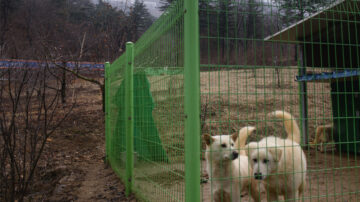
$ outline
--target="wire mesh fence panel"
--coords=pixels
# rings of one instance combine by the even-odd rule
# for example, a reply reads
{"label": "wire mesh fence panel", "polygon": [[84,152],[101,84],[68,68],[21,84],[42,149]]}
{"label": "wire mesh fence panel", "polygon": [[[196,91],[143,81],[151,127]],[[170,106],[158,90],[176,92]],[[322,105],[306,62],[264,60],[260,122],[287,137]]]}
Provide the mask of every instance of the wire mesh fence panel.
{"label": "wire mesh fence panel", "polygon": [[[133,119],[133,157],[134,163],[131,189],[138,194],[142,199],[152,201],[184,201],[184,147],[184,80],[183,76],[184,62],[183,27],[184,21],[184,1],[176,1],[165,12],[146,32],[134,45],[134,61],[127,61],[124,55],[112,64],[109,71],[109,98],[110,102],[109,117],[110,126],[108,137],[108,158],[113,168],[125,181],[130,180],[124,176],[127,162],[125,119]],[[125,111],[126,87],[125,66],[131,62],[133,66],[132,80],[133,84],[133,117],[125,117]]]}
{"label": "wire mesh fence panel", "polygon": [[[124,55],[114,62],[107,72],[107,157],[112,167],[124,181],[130,180],[125,176],[128,157],[125,130],[127,119],[133,121],[133,150],[130,157],[135,161],[131,180],[133,191],[148,201],[184,201],[186,195],[185,154],[191,143],[185,143],[185,137],[192,137],[194,141],[202,138],[200,162],[201,170],[196,172],[202,179],[194,184],[201,186],[201,201],[295,201],[359,201],[360,170],[357,158],[360,151],[360,53],[359,35],[360,23],[360,1],[350,0],[320,0],[316,1],[280,0],[198,0],[200,82],[200,117],[201,137],[186,132],[187,114],[185,104],[188,78],[185,69],[185,16],[188,11],[184,6],[185,1],[174,1],[164,13],[134,45],[134,61],[128,61]],[[125,116],[126,68],[131,64],[133,68],[133,117]]]}
{"label": "wire mesh fence panel", "polygon": [[107,76],[106,86],[107,84],[107,94],[106,107],[107,115],[106,120],[107,124],[106,133],[106,143],[107,158],[111,163],[114,170],[125,180],[125,172],[121,172],[126,169],[125,168],[126,155],[125,154],[126,149],[125,136],[123,131],[125,130],[125,113],[124,115],[125,107],[124,103],[125,97],[120,94],[124,94],[125,88],[124,90],[126,58],[124,54],[113,64],[111,69],[106,69]]}
{"label": "wire mesh fence panel", "polygon": [[[280,0],[268,1],[246,0],[199,0],[200,23],[201,113],[201,133],[203,137],[202,154],[202,201],[247,201],[251,198],[264,201],[301,199],[305,201],[359,201],[359,166],[357,160],[360,139],[359,130],[360,118],[359,103],[359,53],[360,49],[358,30],[360,26],[359,1],[318,1]],[[240,133],[244,126],[248,133]]]}

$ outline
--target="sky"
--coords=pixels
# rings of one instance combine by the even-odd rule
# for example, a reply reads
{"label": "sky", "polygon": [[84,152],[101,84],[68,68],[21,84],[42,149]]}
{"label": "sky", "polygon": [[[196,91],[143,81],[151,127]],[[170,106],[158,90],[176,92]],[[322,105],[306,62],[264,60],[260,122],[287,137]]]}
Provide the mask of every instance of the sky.
{"label": "sky", "polygon": [[[158,8],[160,5],[159,0],[144,0],[144,3],[149,11],[154,17],[158,17],[160,16],[162,12],[159,11]],[[122,7],[125,6],[126,1],[129,4],[132,3],[130,4],[134,3],[135,0],[105,0],[111,3],[114,6]],[[97,0],[91,0],[95,3],[97,3],[99,1]],[[130,5],[126,5],[128,6]]]}

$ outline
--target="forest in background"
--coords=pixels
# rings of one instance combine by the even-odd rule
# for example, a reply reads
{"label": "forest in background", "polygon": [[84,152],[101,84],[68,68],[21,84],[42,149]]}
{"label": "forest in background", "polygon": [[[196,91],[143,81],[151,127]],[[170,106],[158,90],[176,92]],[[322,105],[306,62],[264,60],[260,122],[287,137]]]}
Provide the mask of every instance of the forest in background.
{"label": "forest in background", "polygon": [[[61,60],[78,59],[82,61],[100,62],[101,61],[112,61],[122,53],[127,41],[136,41],[140,36],[154,21],[154,17],[150,15],[143,2],[137,0],[130,7],[127,13],[123,10],[115,8],[110,4],[102,0],[97,4],[92,4],[89,0],[0,0],[0,57],[8,59],[40,59],[44,56],[50,56]],[[82,54],[80,59],[79,57],[80,52]]]}
{"label": "forest in background", "polygon": [[[75,60],[97,62],[112,61],[122,54],[127,41],[136,41],[156,19],[148,11],[143,1],[137,0],[127,8],[118,8],[105,1],[101,0],[96,4],[89,0],[0,0],[0,57],[8,59],[38,59],[45,56],[60,60]],[[250,51],[248,60],[251,60],[251,52],[265,46],[261,43],[257,43],[255,39],[262,39],[317,11],[333,2],[332,0],[270,0],[266,1],[256,0],[199,0],[201,45],[201,50],[213,50],[210,55],[219,57],[222,62],[230,57],[237,57],[234,52],[246,52]],[[175,0],[160,0],[158,9],[164,11]],[[208,51],[203,51],[203,58],[208,55]],[[212,37],[217,39],[207,40]]]}
{"label": "forest in background", "polygon": [[[199,0],[200,52],[201,57],[200,64],[206,64],[256,66],[262,65],[289,66],[297,64],[296,47],[293,45],[285,43],[265,42],[265,38],[327,7],[332,4],[335,0]],[[162,0],[160,9],[165,10],[174,0]]]}

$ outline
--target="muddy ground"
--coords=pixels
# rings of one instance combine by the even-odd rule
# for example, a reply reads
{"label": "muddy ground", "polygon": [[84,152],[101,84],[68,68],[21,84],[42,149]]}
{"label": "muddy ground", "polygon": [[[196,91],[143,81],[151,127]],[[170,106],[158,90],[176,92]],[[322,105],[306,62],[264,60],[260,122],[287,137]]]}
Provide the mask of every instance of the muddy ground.
{"label": "muddy ground", "polygon": [[67,102],[69,108],[72,98],[73,90],[75,87],[75,93],[76,105],[70,117],[64,122],[56,133],[49,139],[38,167],[36,176],[33,182],[33,186],[29,194],[26,199],[28,201],[118,201],[136,201],[134,196],[125,197],[124,187],[112,170],[104,164],[105,150],[104,115],[102,111],[101,98],[101,94],[97,86],[92,85],[79,80],[76,80],[68,89],[69,94]]}

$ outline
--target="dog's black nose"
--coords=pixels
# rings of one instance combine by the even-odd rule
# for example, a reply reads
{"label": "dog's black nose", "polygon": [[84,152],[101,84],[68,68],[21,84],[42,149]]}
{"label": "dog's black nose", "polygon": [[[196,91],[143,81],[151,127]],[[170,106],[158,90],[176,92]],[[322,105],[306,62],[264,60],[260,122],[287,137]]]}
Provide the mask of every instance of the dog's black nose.
{"label": "dog's black nose", "polygon": [[262,173],[254,173],[254,178],[258,180],[262,180]]}
{"label": "dog's black nose", "polygon": [[238,154],[239,156],[238,152],[234,151],[232,153],[232,160],[236,160],[234,159],[238,158]]}

